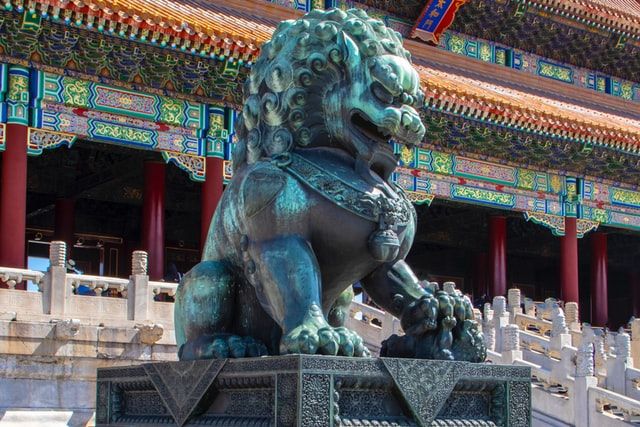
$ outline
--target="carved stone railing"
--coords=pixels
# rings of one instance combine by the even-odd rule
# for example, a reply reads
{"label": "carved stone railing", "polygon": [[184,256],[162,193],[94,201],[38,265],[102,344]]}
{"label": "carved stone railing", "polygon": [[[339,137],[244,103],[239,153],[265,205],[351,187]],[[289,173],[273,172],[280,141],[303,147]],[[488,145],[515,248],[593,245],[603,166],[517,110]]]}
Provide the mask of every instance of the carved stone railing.
{"label": "carved stone railing", "polygon": [[[579,320],[579,306],[575,303],[561,304],[552,298],[539,303],[524,298],[524,311],[520,304],[523,298],[519,291],[510,290],[507,297],[496,297],[492,303],[486,304],[482,312],[474,310],[483,331],[488,350],[488,358],[490,362],[528,366],[532,369],[533,410],[542,425],[567,425],[601,427],[624,425],[631,421],[640,421],[640,369],[634,369],[634,363],[640,356],[640,318],[631,322],[631,337],[625,329],[616,332],[581,324]],[[385,320],[385,312],[355,302],[352,307],[348,326],[355,329],[364,337],[371,348],[377,350],[382,342],[391,333],[382,326],[398,320]]]}
{"label": "carved stone railing", "polygon": [[[50,266],[46,272],[14,269],[0,267],[0,280],[9,287],[0,288],[0,367],[0,390],[7,391],[0,400],[0,416],[7,409],[13,410],[18,417],[32,416],[31,420],[20,425],[42,425],[46,413],[54,417],[71,414],[73,425],[89,425],[94,413],[97,368],[110,366],[129,365],[152,361],[177,361],[176,339],[173,324],[173,303],[156,297],[159,293],[176,294],[177,283],[150,282],[147,274],[146,253],[138,251],[134,252],[132,273],[128,279],[75,274],[68,274],[66,267],[66,248],[64,242],[53,242],[50,247]],[[16,289],[16,284],[30,281],[38,285],[37,291]]]}
{"label": "carved stone railing", "polygon": [[[131,276],[127,279],[68,273],[66,267],[66,248],[64,242],[52,242],[50,249],[50,268],[45,272],[0,267],[0,280],[8,285],[8,289],[0,289],[0,319],[48,321],[55,319],[76,319],[86,325],[107,324],[111,326],[133,327],[139,324],[157,324],[173,329],[173,303],[155,300],[158,293],[175,294],[178,283],[150,282],[147,274],[146,253],[136,250],[132,256],[133,267]],[[39,287],[37,292],[14,289],[15,285],[24,281],[31,281]]]}
{"label": "carved stone railing", "polygon": [[515,317],[514,322],[521,330],[530,332],[530,333],[545,337],[549,337],[551,334],[552,326],[552,322],[547,320],[537,318],[537,317],[524,314],[516,314]]}
{"label": "carved stone railing", "polygon": [[43,272],[25,269],[18,269],[14,268],[0,267],[0,282],[6,285],[10,289],[15,289],[16,285],[24,281],[29,281],[39,287],[44,276]]}
{"label": "carved stone railing", "polygon": [[590,424],[596,426],[619,425],[627,425],[640,422],[640,401],[597,387],[593,387],[588,389],[589,401],[588,411],[596,419]]}
{"label": "carved stone railing", "polygon": [[400,322],[391,315],[383,311],[367,305],[355,301],[351,304],[349,316],[346,322],[346,326],[359,334],[363,339],[368,348],[374,353],[379,353],[381,342],[393,334],[401,334]]}
{"label": "carved stone railing", "polygon": [[0,289],[0,320],[15,320],[20,312],[26,315],[38,314],[42,314],[42,295],[38,292],[28,292],[16,289],[16,285],[22,282],[30,281],[40,289],[46,273],[31,270],[0,267],[0,282],[8,287]]}

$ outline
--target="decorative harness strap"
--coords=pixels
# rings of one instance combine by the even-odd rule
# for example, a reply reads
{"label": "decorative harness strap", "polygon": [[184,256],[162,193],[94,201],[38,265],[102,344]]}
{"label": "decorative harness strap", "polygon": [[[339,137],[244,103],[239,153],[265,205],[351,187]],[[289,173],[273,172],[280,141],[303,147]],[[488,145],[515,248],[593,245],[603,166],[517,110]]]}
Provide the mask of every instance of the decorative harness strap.
{"label": "decorative harness strap", "polygon": [[360,217],[376,223],[383,223],[391,227],[404,226],[408,224],[411,218],[411,202],[407,199],[402,191],[397,192],[399,197],[394,199],[383,194],[374,194],[360,189],[346,181],[338,175],[332,173],[306,158],[294,153],[285,153],[275,158],[274,163],[304,183],[312,189],[336,205],[355,214]]}

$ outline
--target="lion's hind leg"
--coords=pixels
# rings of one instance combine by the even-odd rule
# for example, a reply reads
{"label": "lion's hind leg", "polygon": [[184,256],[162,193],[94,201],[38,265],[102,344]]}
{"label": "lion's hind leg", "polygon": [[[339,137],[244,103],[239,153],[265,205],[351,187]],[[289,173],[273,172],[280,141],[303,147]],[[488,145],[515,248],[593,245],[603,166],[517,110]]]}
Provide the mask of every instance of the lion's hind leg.
{"label": "lion's hind leg", "polygon": [[216,261],[203,261],[197,265],[184,276],[177,290],[174,311],[176,339],[179,350],[179,356],[180,360],[257,356],[266,354],[266,346],[251,337],[242,337],[235,335],[231,329],[233,324],[237,290],[234,276],[224,262]]}

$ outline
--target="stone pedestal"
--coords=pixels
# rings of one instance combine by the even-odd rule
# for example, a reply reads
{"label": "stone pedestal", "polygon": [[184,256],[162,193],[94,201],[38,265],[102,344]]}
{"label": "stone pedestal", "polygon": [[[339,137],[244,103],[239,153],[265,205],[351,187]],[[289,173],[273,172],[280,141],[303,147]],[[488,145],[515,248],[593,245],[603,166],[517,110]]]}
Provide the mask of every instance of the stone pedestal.
{"label": "stone pedestal", "polygon": [[523,367],[457,362],[383,358],[362,359],[337,357],[292,355],[291,356],[184,362],[153,363],[130,367],[98,369],[96,426],[202,425],[229,426],[327,426],[354,425],[425,426],[439,425],[454,426],[472,425],[491,426],[530,426],[531,410],[530,369]]}

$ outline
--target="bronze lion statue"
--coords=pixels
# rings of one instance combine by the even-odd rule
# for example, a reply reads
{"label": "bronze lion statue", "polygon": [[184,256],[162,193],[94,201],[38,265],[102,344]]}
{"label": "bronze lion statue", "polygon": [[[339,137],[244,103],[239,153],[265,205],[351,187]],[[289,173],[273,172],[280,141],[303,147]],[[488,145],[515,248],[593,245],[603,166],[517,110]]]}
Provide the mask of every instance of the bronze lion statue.
{"label": "bronze lion statue", "polygon": [[403,48],[401,35],[359,9],[314,11],[295,21],[283,21],[263,49],[244,86],[244,106],[237,124],[238,143],[233,154],[234,174],[213,217],[201,262],[183,277],[176,294],[175,313],[176,336],[181,360],[272,355],[294,353],[357,356],[369,355],[361,337],[343,326],[353,297],[352,284],[359,281],[376,304],[400,319],[406,335],[392,338],[384,345],[384,355],[469,360],[484,359],[484,350],[469,300],[461,295],[423,287],[404,259],[411,247],[416,227],[416,211],[401,189],[390,181],[397,162],[390,140],[411,146],[420,142],[426,133],[417,110],[425,104],[419,77],[410,62],[410,53]]}

